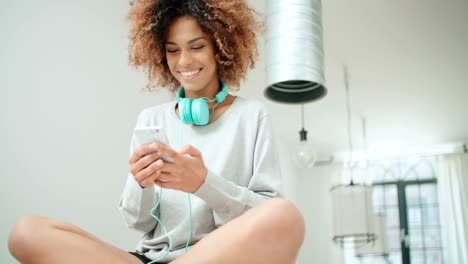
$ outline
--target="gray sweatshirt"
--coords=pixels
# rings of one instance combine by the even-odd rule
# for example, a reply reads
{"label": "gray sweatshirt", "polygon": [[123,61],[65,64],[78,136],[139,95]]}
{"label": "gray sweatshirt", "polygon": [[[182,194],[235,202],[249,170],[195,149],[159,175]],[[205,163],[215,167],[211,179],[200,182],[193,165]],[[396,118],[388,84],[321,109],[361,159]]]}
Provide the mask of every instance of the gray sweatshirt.
{"label": "gray sweatshirt", "polygon": [[[204,126],[189,126],[182,123],[175,113],[176,101],[145,109],[139,115],[136,126],[161,126],[166,132],[169,146],[178,151],[185,145],[189,144],[201,151],[208,173],[204,183],[194,194],[188,194],[177,190],[163,189],[161,193],[160,187],[154,186],[142,189],[129,172],[120,203],[120,210],[129,227],[144,232],[143,236],[136,246],[136,251],[145,255],[150,259],[156,259],[166,254],[168,247],[168,239],[161,226],[149,213],[161,195],[161,202],[155,213],[162,221],[173,241],[173,248],[160,262],[168,262],[185,253],[185,247],[190,229],[190,220],[188,195],[190,195],[192,211],[192,231],[190,245],[194,244],[221,225],[239,216],[249,209],[272,197],[280,196],[282,183],[270,116],[261,103],[237,97],[229,108],[214,123]],[[135,150],[132,138],[131,153]]]}

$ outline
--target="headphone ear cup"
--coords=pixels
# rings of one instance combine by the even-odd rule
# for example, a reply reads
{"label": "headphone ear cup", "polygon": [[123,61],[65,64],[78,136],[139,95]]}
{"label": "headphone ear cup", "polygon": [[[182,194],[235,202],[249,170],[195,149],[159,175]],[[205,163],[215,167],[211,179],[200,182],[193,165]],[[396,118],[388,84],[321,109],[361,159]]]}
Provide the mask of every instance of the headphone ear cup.
{"label": "headphone ear cup", "polygon": [[210,117],[209,108],[207,103],[204,99],[200,98],[200,99],[193,100],[192,105],[191,103],[191,108],[193,123],[197,125],[205,125],[209,123]]}
{"label": "headphone ear cup", "polygon": [[179,113],[181,121],[186,124],[190,124],[189,125],[194,123],[192,116],[192,106],[193,100],[190,98],[184,98],[179,100]]}

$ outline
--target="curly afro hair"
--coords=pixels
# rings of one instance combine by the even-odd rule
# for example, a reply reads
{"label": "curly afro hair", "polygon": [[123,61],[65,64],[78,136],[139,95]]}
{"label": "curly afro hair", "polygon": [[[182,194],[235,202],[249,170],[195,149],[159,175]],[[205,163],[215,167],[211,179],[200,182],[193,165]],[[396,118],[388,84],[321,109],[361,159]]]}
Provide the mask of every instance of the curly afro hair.
{"label": "curly afro hair", "polygon": [[136,0],[131,3],[132,7],[128,16],[130,26],[129,65],[135,68],[143,68],[148,74],[148,83],[146,87],[150,91],[160,87],[166,87],[174,94],[181,85],[172,75],[167,64],[165,46],[165,38],[169,26],[176,17],[189,15],[195,18],[202,30],[211,36],[215,47],[218,78],[237,91],[241,80],[245,80],[249,68],[253,68],[258,58],[257,39],[257,33],[261,32],[263,27],[255,18],[256,12],[247,6],[246,0]]}

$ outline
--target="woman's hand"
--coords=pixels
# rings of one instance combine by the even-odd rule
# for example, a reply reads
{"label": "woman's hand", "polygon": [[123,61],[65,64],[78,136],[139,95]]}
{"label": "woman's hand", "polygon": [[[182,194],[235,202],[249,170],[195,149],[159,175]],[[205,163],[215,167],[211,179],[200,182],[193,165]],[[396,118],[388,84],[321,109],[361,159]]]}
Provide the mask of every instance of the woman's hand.
{"label": "woman's hand", "polygon": [[203,160],[201,152],[192,146],[186,145],[182,150],[177,151],[165,145],[160,144],[156,155],[168,157],[172,162],[170,163],[159,160],[153,163],[155,172],[160,172],[155,178],[154,182],[161,187],[192,193],[196,192],[204,182],[208,172]]}
{"label": "woman's hand", "polygon": [[129,160],[130,167],[130,171],[135,179],[143,189],[152,185],[160,175],[161,173],[160,169],[163,164],[161,157],[157,152],[159,148],[160,144],[156,143],[151,143],[151,144],[139,146],[137,147],[132,155]]}

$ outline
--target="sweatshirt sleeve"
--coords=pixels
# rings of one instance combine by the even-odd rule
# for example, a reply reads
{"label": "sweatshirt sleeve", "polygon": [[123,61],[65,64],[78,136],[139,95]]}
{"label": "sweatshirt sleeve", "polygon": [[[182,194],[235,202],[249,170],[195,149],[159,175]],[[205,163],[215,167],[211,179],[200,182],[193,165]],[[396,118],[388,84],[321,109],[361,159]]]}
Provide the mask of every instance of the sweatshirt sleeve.
{"label": "sweatshirt sleeve", "polygon": [[248,187],[240,186],[223,178],[221,175],[217,175],[208,169],[208,173],[204,183],[194,194],[201,199],[207,202],[213,208],[216,225],[221,225],[242,214],[249,209],[272,197],[281,196],[281,177],[279,163],[277,157],[278,154],[276,150],[270,116],[268,115],[259,120],[253,154],[253,175],[251,175]]}
{"label": "sweatshirt sleeve", "polygon": [[[144,232],[148,232],[156,228],[157,222],[150,214],[151,209],[153,208],[159,196],[159,190],[153,185],[143,189],[134,178],[132,174],[129,171],[127,178],[126,183],[119,202],[119,209],[127,224],[127,226],[133,229]],[[130,151],[130,155],[133,154],[136,147],[134,135],[133,135],[131,140]],[[140,114],[137,120],[137,127],[142,121],[142,114]],[[155,215],[159,217],[159,207],[154,213]]]}
{"label": "sweatshirt sleeve", "polygon": [[[153,185],[144,189],[136,182],[131,173],[129,173],[125,187],[120,199],[119,209],[127,224],[127,226],[133,229],[144,232],[148,232],[152,230],[156,227],[157,222],[150,214],[151,209],[154,207],[158,194],[157,190]],[[159,207],[154,214],[159,217]]]}

